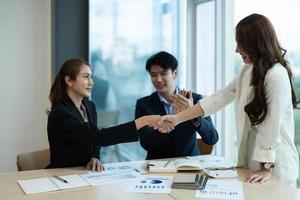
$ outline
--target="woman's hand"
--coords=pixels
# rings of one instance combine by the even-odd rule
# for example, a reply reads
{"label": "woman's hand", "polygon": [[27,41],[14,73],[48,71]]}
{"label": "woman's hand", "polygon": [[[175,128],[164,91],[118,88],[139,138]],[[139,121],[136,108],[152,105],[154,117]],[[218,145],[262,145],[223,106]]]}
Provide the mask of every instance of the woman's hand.
{"label": "woman's hand", "polygon": [[162,116],[159,122],[158,121],[159,127],[157,128],[160,132],[165,133],[166,133],[166,130],[160,127],[166,127],[164,126],[172,127],[173,130],[174,128],[178,123],[176,119],[176,116],[174,115],[164,115],[166,116]]}
{"label": "woman's hand", "polygon": [[99,172],[104,171],[104,167],[100,161],[96,158],[93,158],[93,156],[87,164],[86,167],[88,170],[95,171]]}
{"label": "woman's hand", "polygon": [[162,133],[167,133],[173,130],[174,128],[173,124],[167,121],[164,123],[159,123],[160,119],[161,121],[161,116],[157,115],[147,115],[149,116],[144,116],[146,120],[149,127],[153,127],[153,128],[158,130]]}
{"label": "woman's hand", "polygon": [[159,123],[161,116],[157,115],[148,115],[139,118],[135,120],[135,122],[137,130],[145,126],[153,127],[153,128],[158,130],[163,133],[167,133],[173,130],[174,126],[172,125],[173,124],[168,122],[164,123]]}
{"label": "woman's hand", "polygon": [[249,183],[263,183],[270,179],[271,179],[272,175],[272,174],[271,170],[263,169],[253,172],[251,172],[248,177],[247,177],[245,181]]}

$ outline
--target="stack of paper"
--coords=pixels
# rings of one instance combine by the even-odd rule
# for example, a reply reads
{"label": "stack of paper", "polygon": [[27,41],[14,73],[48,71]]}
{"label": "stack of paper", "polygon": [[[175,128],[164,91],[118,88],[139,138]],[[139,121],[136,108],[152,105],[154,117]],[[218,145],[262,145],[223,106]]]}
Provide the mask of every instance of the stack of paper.
{"label": "stack of paper", "polygon": [[172,185],[172,188],[187,189],[199,190],[203,190],[204,189],[208,179],[208,177],[204,175],[194,174],[179,174],[175,175]]}

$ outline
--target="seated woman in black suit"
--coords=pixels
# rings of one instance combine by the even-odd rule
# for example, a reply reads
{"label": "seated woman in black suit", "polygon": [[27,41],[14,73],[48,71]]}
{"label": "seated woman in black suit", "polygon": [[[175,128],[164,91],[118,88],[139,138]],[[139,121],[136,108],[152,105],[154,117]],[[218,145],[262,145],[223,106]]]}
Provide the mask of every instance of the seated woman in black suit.
{"label": "seated woman in black suit", "polygon": [[[64,63],[56,77],[50,91],[49,98],[51,105],[51,110],[48,117],[48,123],[47,130],[51,156],[50,163],[47,168],[69,167],[76,166],[85,166],[91,170],[102,171],[104,168],[99,159],[100,147],[119,143],[136,141],[138,138],[137,130],[147,125],[152,127],[156,125],[160,118],[158,115],[146,116],[137,119],[133,121],[109,128],[103,129],[98,129],[97,122],[96,108],[93,102],[88,100],[93,86],[92,73],[88,63],[81,59],[70,59]],[[170,130],[170,127],[164,127]]]}

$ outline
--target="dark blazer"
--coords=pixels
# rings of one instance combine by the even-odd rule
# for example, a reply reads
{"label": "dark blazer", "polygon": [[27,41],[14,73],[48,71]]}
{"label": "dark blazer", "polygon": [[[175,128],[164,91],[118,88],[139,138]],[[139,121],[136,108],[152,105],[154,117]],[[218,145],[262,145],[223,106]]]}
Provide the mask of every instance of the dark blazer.
{"label": "dark blazer", "polygon": [[[199,155],[199,152],[196,139],[196,131],[199,133],[205,143],[211,145],[215,144],[218,140],[218,134],[214,126],[210,117],[206,117],[201,120],[201,124],[195,127],[191,120],[183,123],[176,126],[175,129],[168,134],[159,134],[153,128],[145,127],[139,130],[139,134],[141,146],[147,151],[147,159],[152,159],[165,158],[186,156],[190,156]],[[156,91],[149,96],[144,97],[138,100],[136,106],[135,117],[138,118],[142,116],[149,115],[165,115],[166,113],[165,109]],[[192,93],[194,104],[198,102],[202,97],[200,94]]]}
{"label": "dark blazer", "polygon": [[98,130],[97,123],[97,118],[96,109],[94,103],[88,100],[83,100],[83,103],[86,109],[88,117],[88,122],[84,122],[83,118],[79,111],[71,99],[65,94],[62,99],[50,112],[48,118],[48,124],[47,129],[48,133],[48,137],[51,155],[51,160],[47,168],[82,166],[87,164],[92,156],[99,159],[100,147],[119,143],[136,141],[138,139],[136,127],[134,121],[109,128]]}

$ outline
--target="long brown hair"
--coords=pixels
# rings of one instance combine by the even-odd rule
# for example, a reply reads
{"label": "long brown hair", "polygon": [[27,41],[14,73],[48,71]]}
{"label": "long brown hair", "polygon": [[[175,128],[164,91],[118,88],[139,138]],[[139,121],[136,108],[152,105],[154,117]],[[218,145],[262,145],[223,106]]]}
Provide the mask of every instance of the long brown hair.
{"label": "long brown hair", "polygon": [[254,98],[249,104],[244,107],[244,109],[248,116],[250,120],[252,125],[256,125],[262,123],[267,115],[268,109],[266,98],[264,83],[265,77],[268,70],[273,67],[275,63],[280,63],[287,71],[290,80],[292,95],[292,102],[295,107],[296,105],[296,98],[295,93],[292,86],[292,72],[289,66],[287,61],[284,57],[286,52],[286,50],[281,47],[278,41],[274,28],[269,19],[262,15],[258,14],[253,14],[246,17],[239,22],[236,27],[236,39],[238,47],[249,56],[251,63],[253,63],[253,70],[251,84],[254,88]]}
{"label": "long brown hair", "polygon": [[49,97],[49,99],[51,103],[51,108],[52,110],[61,99],[63,95],[66,91],[67,86],[65,81],[65,77],[68,76],[71,80],[75,80],[80,71],[81,67],[84,65],[90,66],[89,65],[85,60],[81,59],[69,59],[62,65],[58,73],[55,78],[54,82],[51,87]]}

